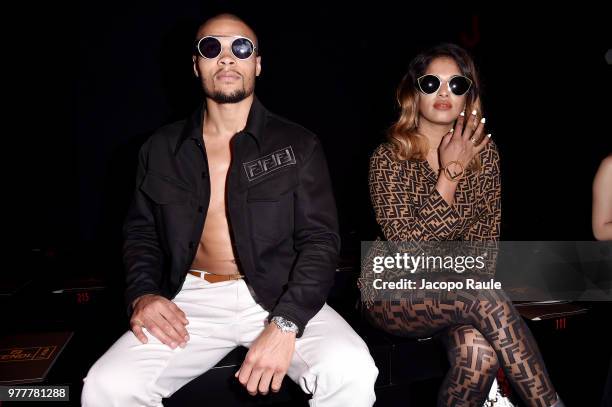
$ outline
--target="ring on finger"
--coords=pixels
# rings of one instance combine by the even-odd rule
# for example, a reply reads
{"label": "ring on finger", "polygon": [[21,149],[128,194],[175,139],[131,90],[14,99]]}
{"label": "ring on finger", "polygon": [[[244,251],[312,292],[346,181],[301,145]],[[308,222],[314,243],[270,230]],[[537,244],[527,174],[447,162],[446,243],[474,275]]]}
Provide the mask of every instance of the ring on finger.
{"label": "ring on finger", "polygon": [[477,144],[477,141],[475,137],[471,137],[473,138],[470,138],[470,140],[474,146],[475,145]]}

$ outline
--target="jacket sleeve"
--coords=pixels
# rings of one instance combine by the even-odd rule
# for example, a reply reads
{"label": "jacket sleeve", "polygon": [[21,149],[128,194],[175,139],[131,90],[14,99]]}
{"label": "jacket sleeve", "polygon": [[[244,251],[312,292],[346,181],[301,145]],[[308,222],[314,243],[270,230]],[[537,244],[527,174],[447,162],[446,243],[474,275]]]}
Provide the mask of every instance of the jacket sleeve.
{"label": "jacket sleeve", "polygon": [[370,194],[377,222],[383,231],[386,240],[393,241],[431,241],[450,240],[457,231],[460,221],[460,217],[455,208],[447,203],[435,187],[421,206],[415,208],[409,201],[409,191],[421,187],[417,185],[409,185],[406,177],[402,177],[402,171],[401,164],[394,160],[389,148],[384,144],[377,148],[370,159],[369,182]]}
{"label": "jacket sleeve", "polygon": [[140,189],[146,173],[148,152],[151,143],[149,139],[141,148],[139,154],[134,196],[123,225],[123,259],[126,272],[126,287],[125,298],[127,305],[127,314],[129,319],[133,311],[131,303],[142,295],[152,293],[161,295],[160,284],[163,260],[163,254],[160,246],[154,218],[153,206],[150,200]]}
{"label": "jacket sleeve", "polygon": [[482,161],[485,181],[483,189],[484,199],[488,207],[486,214],[482,216],[473,224],[469,228],[465,234],[464,240],[479,241],[497,241],[500,236],[501,208],[501,190],[500,169],[499,154],[496,146],[493,141],[490,141],[486,149]]}
{"label": "jacket sleeve", "polygon": [[294,210],[294,242],[298,255],[290,274],[287,288],[277,304],[270,314],[270,319],[274,316],[281,316],[295,323],[299,327],[298,338],[303,334],[306,324],[323,306],[333,283],[340,247],[336,206],[325,156],[320,142],[316,138],[313,150],[298,171],[299,184],[295,193]]}

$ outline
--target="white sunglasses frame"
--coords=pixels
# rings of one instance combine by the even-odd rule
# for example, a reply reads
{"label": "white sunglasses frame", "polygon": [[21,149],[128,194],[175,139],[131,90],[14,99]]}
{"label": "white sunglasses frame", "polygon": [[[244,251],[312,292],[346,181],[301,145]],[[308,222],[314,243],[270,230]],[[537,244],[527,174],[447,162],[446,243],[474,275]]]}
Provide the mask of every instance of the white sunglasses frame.
{"label": "white sunglasses frame", "polygon": [[[434,94],[439,91],[440,87],[441,87],[443,82],[446,82],[449,92],[456,96],[463,96],[467,94],[471,88],[473,83],[471,79],[463,75],[454,75],[449,78],[448,81],[443,81],[438,75],[434,74],[425,74],[417,78],[416,82],[418,90],[425,95],[430,95]],[[450,86],[450,81],[457,77],[461,77],[466,79],[469,83],[467,90],[462,94],[458,95],[453,92]],[[433,92],[429,93],[424,92],[421,86],[420,82],[422,78],[427,76],[432,76],[436,77],[439,81],[439,85]]]}
{"label": "white sunglasses frame", "polygon": [[[207,35],[197,40],[195,47],[197,51],[198,55],[205,59],[215,59],[219,57],[223,51],[223,45],[219,39],[222,38],[234,38],[230,47],[231,54],[235,57],[240,60],[246,60],[253,56],[257,54],[258,49],[255,45],[254,41],[249,38],[244,36],[234,35]],[[202,54],[200,50],[200,44],[203,40],[208,38],[214,38],[218,40],[221,45],[221,49],[218,55],[212,58],[207,57]],[[233,42],[237,39],[245,39],[251,43],[253,51],[247,58],[240,58],[234,54],[232,47]]]}

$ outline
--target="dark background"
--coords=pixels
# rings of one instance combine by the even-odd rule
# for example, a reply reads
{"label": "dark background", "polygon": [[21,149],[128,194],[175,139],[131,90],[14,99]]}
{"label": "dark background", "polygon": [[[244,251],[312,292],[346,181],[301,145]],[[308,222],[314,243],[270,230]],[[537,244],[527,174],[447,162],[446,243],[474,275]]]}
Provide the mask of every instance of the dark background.
{"label": "dark background", "polygon": [[[259,99],[271,110],[316,132],[326,150],[337,199],[345,255],[353,259],[361,241],[375,238],[376,228],[367,188],[368,158],[396,116],[395,89],[415,53],[442,41],[456,42],[472,52],[481,73],[486,124],[500,150],[502,174],[502,240],[591,240],[591,186],[598,164],[612,149],[610,116],[611,67],[604,58],[612,44],[609,20],[603,3],[582,2],[536,10],[535,2],[507,2],[496,10],[487,9],[484,2],[345,2],[129,1],[108,0],[75,3],[27,2],[3,14],[3,40],[5,140],[19,145],[4,148],[4,162],[11,166],[5,177],[18,185],[17,211],[10,212],[7,221],[20,224],[7,256],[3,277],[28,275],[34,281],[12,306],[12,329],[83,329],[72,343],[74,359],[65,359],[69,370],[76,366],[73,385],[127,327],[123,297],[123,270],[121,262],[121,225],[133,191],[137,149],[158,126],[186,117],[200,100],[200,88],[191,71],[191,46],[196,27],[205,18],[224,11],[235,12],[253,26],[259,36],[263,68],[255,89]],[[583,328],[570,330],[572,334],[535,332],[559,392],[577,400],[599,400],[610,354],[605,335],[595,333],[609,312],[601,308],[587,319]],[[80,294],[59,299],[50,295],[49,287],[70,287],[66,280],[99,277],[107,288],[95,301]],[[95,302],[96,314],[88,305]]]}
{"label": "dark background", "polygon": [[102,2],[81,4],[79,8],[33,7],[20,33],[13,33],[17,64],[23,79],[16,99],[24,109],[20,139],[25,141],[36,172],[28,187],[35,210],[27,218],[28,248],[52,253],[69,251],[80,256],[89,267],[117,259],[121,222],[130,199],[138,147],[155,128],[188,115],[200,98],[199,86],[191,74],[191,43],[196,25],[205,17],[227,10],[239,14],[255,27],[260,39],[263,70],[255,88],[260,99],[271,110],[301,124],[317,133],[325,146],[334,183],[345,246],[348,250],[360,240],[371,240],[376,232],[367,189],[368,157],[396,116],[394,93],[410,59],[424,48],[442,41],[457,42],[473,53],[482,76],[486,122],[501,153],[503,208],[502,238],[506,240],[591,240],[591,183],[600,160],[612,151],[610,136],[610,67],[603,56],[610,45],[610,25],[604,22],[602,10],[593,5],[537,12],[514,3],[511,9],[488,12],[475,5],[458,7],[455,3],[382,3],[333,5],[329,2],[270,3],[206,1],[160,2]]}

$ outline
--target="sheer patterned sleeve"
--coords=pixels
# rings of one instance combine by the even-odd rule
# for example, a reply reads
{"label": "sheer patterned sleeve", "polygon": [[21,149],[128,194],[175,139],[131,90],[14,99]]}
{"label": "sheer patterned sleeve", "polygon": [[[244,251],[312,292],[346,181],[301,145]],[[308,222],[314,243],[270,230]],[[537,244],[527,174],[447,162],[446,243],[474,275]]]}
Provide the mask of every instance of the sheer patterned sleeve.
{"label": "sheer patterned sleeve", "polygon": [[485,180],[483,189],[484,199],[487,205],[487,211],[474,223],[473,223],[465,234],[464,240],[479,241],[495,241],[499,240],[500,234],[501,212],[501,184],[499,155],[497,147],[491,140],[482,153],[482,162]]}
{"label": "sheer patterned sleeve", "polygon": [[460,217],[455,208],[447,203],[434,187],[431,192],[419,207],[412,207],[409,201],[410,193],[422,190],[422,185],[413,185],[408,179],[418,179],[418,177],[408,177],[403,174],[402,164],[393,159],[391,150],[386,144],[382,144],[374,152],[370,160],[369,179],[369,190],[377,221],[383,231],[386,240],[397,241],[450,240],[455,233],[460,222]]}

